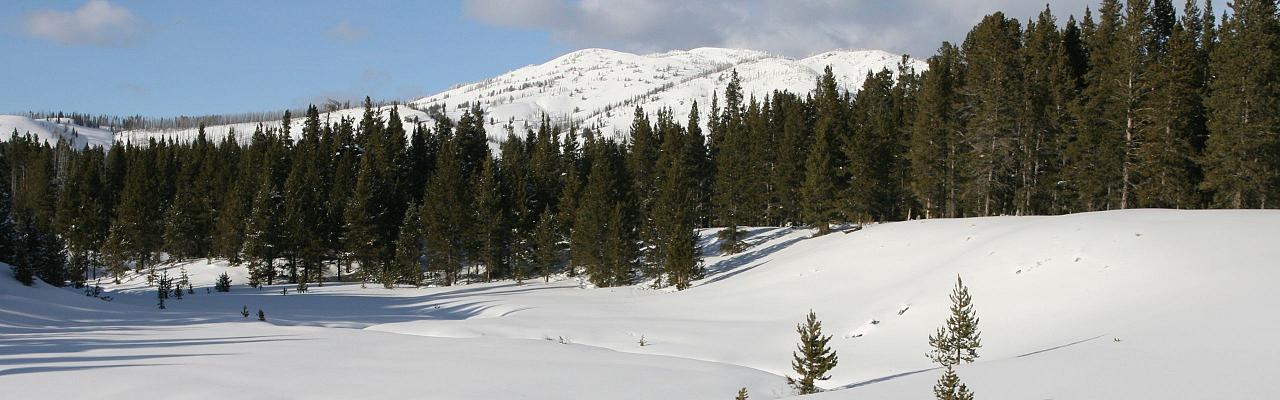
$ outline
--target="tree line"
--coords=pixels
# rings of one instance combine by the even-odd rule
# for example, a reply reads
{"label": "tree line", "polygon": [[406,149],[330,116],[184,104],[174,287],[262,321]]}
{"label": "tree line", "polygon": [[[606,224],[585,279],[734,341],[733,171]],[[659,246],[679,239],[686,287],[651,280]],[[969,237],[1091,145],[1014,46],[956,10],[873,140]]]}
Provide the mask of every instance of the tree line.
{"label": "tree line", "polygon": [[8,213],[0,258],[48,280],[80,282],[102,271],[114,277],[167,260],[217,256],[250,267],[252,284],[296,283],[302,286],[350,278],[387,285],[543,277],[562,272],[604,287],[642,282],[685,289],[702,274],[697,228],[724,226],[713,245],[725,253],[744,250],[742,226],[808,226],[823,234],[841,224],[921,218],[1057,214],[1138,207],[1195,208],[1270,208],[1280,199],[1280,25],[1274,0],[1237,0],[1218,18],[1208,2],[1187,1],[1180,15],[1169,0],[1108,0],[1061,24],[1049,8],[1024,23],[998,12],[981,19],[960,44],[943,43],[922,72],[906,63],[868,75],[858,90],[842,90],[829,67],[808,94],[774,92],[762,98],[745,95],[735,71],[704,113],[694,103],[688,120],[676,121],[672,110],[636,110],[631,127],[623,135],[605,135],[599,128],[556,124],[545,118],[534,128],[491,141],[484,131],[485,110],[474,104],[457,120],[403,121],[392,107],[387,117],[367,99],[363,118],[321,123],[317,107],[306,110],[302,132],[290,132],[290,111],[279,128],[261,126],[246,144],[234,139],[155,140],[80,150],[15,134],[0,149],[0,161],[10,173],[3,192]]}

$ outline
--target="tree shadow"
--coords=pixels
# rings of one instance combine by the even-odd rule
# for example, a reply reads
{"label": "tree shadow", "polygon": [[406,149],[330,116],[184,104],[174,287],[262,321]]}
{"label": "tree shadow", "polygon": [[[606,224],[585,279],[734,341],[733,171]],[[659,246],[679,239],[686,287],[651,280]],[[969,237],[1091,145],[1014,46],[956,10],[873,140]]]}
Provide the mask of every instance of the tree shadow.
{"label": "tree shadow", "polygon": [[164,366],[172,364],[111,364],[109,365],[75,366],[50,366],[28,367],[23,367],[0,370],[0,376],[5,376],[36,373],[74,371],[113,368],[138,367]]}
{"label": "tree shadow", "polygon": [[856,388],[873,384],[892,380],[916,374],[939,369],[942,367],[933,367],[924,369],[900,373],[872,379],[864,381],[853,383],[835,388],[834,390],[840,390]]}

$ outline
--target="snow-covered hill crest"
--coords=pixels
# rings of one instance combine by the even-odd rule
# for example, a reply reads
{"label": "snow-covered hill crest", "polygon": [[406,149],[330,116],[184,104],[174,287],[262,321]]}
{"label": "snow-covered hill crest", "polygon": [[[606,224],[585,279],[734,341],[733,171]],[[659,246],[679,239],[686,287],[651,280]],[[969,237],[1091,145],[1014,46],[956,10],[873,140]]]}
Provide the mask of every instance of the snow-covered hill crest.
{"label": "snow-covered hill crest", "polygon": [[[838,81],[847,90],[858,90],[867,74],[884,70],[897,71],[901,56],[877,50],[828,52],[802,59],[792,59],[757,51],[715,48],[698,49],[643,55],[600,49],[586,49],[567,54],[543,64],[524,67],[490,79],[465,85],[411,102],[417,108],[443,107],[449,116],[459,116],[468,105],[478,103],[488,112],[490,135],[500,134],[508,124],[520,131],[544,114],[561,123],[572,122],[599,127],[607,134],[626,131],[636,106],[651,111],[670,107],[679,121],[687,118],[693,101],[698,101],[702,113],[708,112],[713,93],[725,89],[733,71],[737,71],[747,95],[762,99],[775,90],[804,94],[810,91],[825,68],[830,65]],[[926,63],[912,59],[908,64],[917,71],[924,71]]]}
{"label": "snow-covered hill crest", "polygon": [[[486,128],[491,140],[502,141],[509,127],[519,134],[546,114],[558,124],[574,123],[598,128],[606,135],[626,133],[637,106],[650,112],[669,107],[678,121],[687,119],[693,102],[697,101],[705,124],[714,92],[723,92],[734,70],[739,74],[744,92],[761,100],[774,91],[787,91],[799,94],[809,94],[825,67],[830,66],[838,82],[846,90],[858,90],[868,74],[884,70],[897,71],[903,56],[876,50],[827,52],[803,59],[793,59],[752,50],[713,48],[697,49],[642,55],[603,49],[585,49],[566,54],[542,64],[532,65],[481,81],[457,86],[446,91],[414,100],[398,110],[404,122],[429,121],[433,114],[425,111],[436,107],[455,120],[473,104],[478,104],[487,112]],[[194,139],[196,128],[172,130],[138,130],[121,132],[118,137],[125,142],[155,138]],[[240,139],[248,139],[258,122],[206,126],[206,136],[217,141],[233,132]],[[363,110],[356,108],[335,111],[322,115],[322,119],[359,118]],[[918,72],[927,68],[925,62],[911,59],[908,64]],[[302,120],[295,117],[292,126],[293,135],[300,135]],[[280,127],[280,120],[262,121],[265,127]],[[382,107],[384,119],[390,107]]]}
{"label": "snow-covered hill crest", "polygon": [[108,147],[112,144],[114,135],[110,130],[87,127],[74,124],[69,118],[55,118],[33,119],[25,116],[11,115],[0,115],[0,140],[7,140],[15,131],[19,135],[31,134],[39,139],[52,145],[63,139],[67,140],[73,147],[98,146]]}

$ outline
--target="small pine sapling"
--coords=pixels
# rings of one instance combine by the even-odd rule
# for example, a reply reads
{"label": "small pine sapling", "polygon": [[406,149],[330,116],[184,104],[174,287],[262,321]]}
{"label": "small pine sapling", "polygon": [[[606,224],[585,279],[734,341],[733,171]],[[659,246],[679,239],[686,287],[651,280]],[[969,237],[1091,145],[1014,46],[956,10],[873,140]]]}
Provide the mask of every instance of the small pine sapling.
{"label": "small pine sapling", "polygon": [[819,392],[819,388],[815,385],[815,381],[830,379],[828,372],[837,365],[837,355],[828,345],[831,335],[822,335],[821,322],[817,320],[816,314],[811,310],[807,316],[805,322],[797,325],[797,332],[800,336],[800,342],[797,346],[797,352],[793,352],[792,368],[799,376],[798,378],[786,377],[787,382],[801,394],[810,394]]}
{"label": "small pine sapling", "polygon": [[266,321],[266,319],[264,311],[260,309],[257,314],[259,322],[260,321]]}
{"label": "small pine sapling", "polygon": [[215,289],[219,292],[229,292],[231,288],[231,279],[227,273],[223,272],[218,278],[215,284]]}
{"label": "small pine sapling", "polygon": [[748,400],[749,396],[746,388],[742,387],[738,392],[735,398],[735,400]]}
{"label": "small pine sapling", "polygon": [[240,313],[241,313],[242,317],[246,318],[249,316],[250,312],[247,307],[247,304],[246,306],[242,306],[242,309]]}

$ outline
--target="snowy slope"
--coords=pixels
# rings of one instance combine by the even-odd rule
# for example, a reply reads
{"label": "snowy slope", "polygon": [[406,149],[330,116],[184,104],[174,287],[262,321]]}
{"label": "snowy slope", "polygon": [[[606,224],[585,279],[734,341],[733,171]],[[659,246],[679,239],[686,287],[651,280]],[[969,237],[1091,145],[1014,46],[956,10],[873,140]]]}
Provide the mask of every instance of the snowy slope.
{"label": "snowy slope", "polygon": [[8,140],[15,129],[19,135],[31,134],[48,143],[54,144],[60,139],[66,139],[75,147],[95,146],[108,147],[112,145],[114,138],[114,134],[108,130],[93,128],[77,125],[67,118],[59,118],[33,119],[25,116],[11,115],[0,115],[0,141]]}
{"label": "snowy slope", "polygon": [[[762,99],[774,90],[803,94],[811,91],[826,66],[830,65],[839,82],[847,90],[858,90],[867,74],[886,69],[896,72],[901,56],[881,51],[835,51],[797,60],[756,51],[714,48],[699,48],[693,50],[641,55],[602,49],[579,50],[539,65],[532,65],[483,81],[462,86],[414,101],[414,105],[420,108],[443,106],[451,117],[459,115],[465,110],[460,105],[480,103],[491,117],[490,134],[500,133],[510,123],[520,133],[528,123],[536,123],[543,113],[559,122],[576,122],[601,128],[605,134],[627,131],[635,108],[639,106],[651,113],[663,108],[671,108],[679,121],[687,120],[692,101],[697,101],[703,114],[709,111],[713,92],[723,91],[733,70],[738,71],[746,94]],[[923,70],[926,66],[922,61],[912,60],[914,69]]]}
{"label": "snowy slope", "polygon": [[[152,291],[127,282],[111,293],[116,301],[106,303],[63,291],[0,283],[0,380],[7,387],[84,389],[84,382],[114,382],[107,389],[120,389],[158,374],[198,396],[218,393],[219,382],[244,382],[231,385],[264,398],[296,396],[290,387],[271,379],[295,370],[320,382],[343,382],[326,391],[308,387],[299,393],[329,399],[360,392],[367,398],[396,398],[404,393],[379,383],[412,371],[420,386],[456,389],[430,398],[663,398],[682,399],[730,398],[737,386],[749,386],[754,400],[787,396],[780,384],[796,340],[795,325],[812,308],[822,320],[841,361],[824,387],[835,389],[815,399],[927,399],[938,373],[925,357],[928,335],[946,319],[949,292],[957,275],[963,276],[974,299],[984,343],[978,363],[962,367],[959,374],[981,399],[1265,398],[1280,390],[1273,337],[1276,329],[1274,283],[1280,280],[1280,212],[1131,210],[1048,217],[1003,217],[899,222],[811,239],[805,229],[751,228],[750,248],[736,256],[707,258],[709,276],[682,292],[635,287],[592,289],[568,278],[520,285],[508,282],[445,288],[362,289],[358,284],[329,285],[306,294],[280,295],[280,287],[252,290],[238,281],[230,294],[196,294],[157,312]],[[225,265],[200,266],[199,262],[187,266],[198,286],[208,286]],[[243,321],[234,313],[243,305],[265,309],[275,326]],[[338,370],[369,372],[371,379],[340,379]],[[297,360],[296,352],[321,352],[311,363]],[[19,290],[44,290],[33,298],[9,294]],[[124,398],[125,392],[107,392],[106,398]]]}
{"label": "snowy slope", "polygon": [[[629,130],[635,107],[640,106],[651,114],[662,108],[671,108],[678,121],[686,120],[693,102],[698,101],[705,125],[713,92],[723,92],[734,69],[739,73],[745,93],[762,100],[775,90],[807,95],[825,68],[830,65],[839,83],[847,90],[858,90],[867,74],[886,69],[896,72],[901,56],[881,51],[834,51],[796,60],[751,50],[712,48],[699,48],[691,50],[642,55],[602,49],[579,50],[538,65],[531,65],[483,81],[467,84],[410,102],[411,107],[400,106],[399,112],[407,124],[415,119],[428,122],[431,118],[424,111],[438,106],[455,121],[466,109],[465,105],[479,103],[487,113],[486,130],[493,141],[505,139],[508,126],[521,133],[545,114],[558,124],[575,123],[599,128],[607,135]],[[195,129],[177,130],[134,130],[120,133],[122,141],[135,141],[153,137],[189,140],[195,137]],[[207,126],[206,135],[219,140],[233,130],[241,140],[250,136],[258,123]],[[324,120],[337,121],[344,117],[359,118],[364,110],[356,108],[321,115]],[[302,119],[295,115],[292,132],[300,135]],[[912,66],[920,72],[927,66],[924,62],[912,59]],[[280,120],[264,121],[265,126],[279,127]]]}

